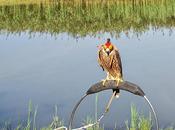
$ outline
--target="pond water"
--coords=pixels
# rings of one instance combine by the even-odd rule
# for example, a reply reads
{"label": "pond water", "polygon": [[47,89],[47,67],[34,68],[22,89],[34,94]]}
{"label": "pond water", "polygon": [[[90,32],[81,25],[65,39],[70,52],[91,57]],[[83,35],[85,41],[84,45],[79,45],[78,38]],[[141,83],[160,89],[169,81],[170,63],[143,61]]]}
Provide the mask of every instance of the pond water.
{"label": "pond water", "polygon": [[[56,39],[46,34],[39,36],[37,33],[35,37],[29,39],[25,33],[22,33],[21,36],[13,36],[7,37],[5,34],[0,36],[1,41],[0,46],[0,58],[1,62],[0,73],[0,98],[0,116],[1,120],[10,120],[15,121],[19,116],[23,119],[27,116],[28,104],[29,100],[31,100],[33,104],[38,106],[38,115],[37,120],[42,124],[47,124],[51,119],[54,112],[54,105],[58,105],[58,113],[65,121],[67,123],[72,109],[75,103],[86,91],[92,84],[102,79],[106,76],[97,63],[97,44],[102,43],[111,35],[107,33],[99,38],[86,37],[76,40],[66,34],[60,34]],[[174,93],[175,75],[174,71],[175,61],[175,35],[168,36],[168,30],[165,30],[165,36],[160,32],[149,31],[141,36],[139,41],[138,37],[128,38],[125,36],[121,36],[121,38],[111,38],[112,42],[116,44],[120,50],[123,65],[124,79],[140,85],[152,102],[156,109],[161,125],[166,125],[169,123],[174,123],[175,98]],[[148,114],[148,108],[142,98],[133,95],[126,92],[121,92],[121,96],[119,100],[114,100],[110,113],[104,121],[105,127],[113,127],[115,123],[121,125],[125,120],[129,120],[130,114],[130,107],[131,103],[136,104],[140,111],[145,111],[145,114]],[[76,120],[82,121],[88,114],[94,115],[95,103],[95,96],[92,96],[85,101],[80,109],[80,113]],[[106,104],[112,92],[110,91],[99,93],[99,113],[103,111]]]}
{"label": "pond water", "polygon": [[[34,105],[38,107],[37,112],[37,123],[39,127],[47,126],[52,120],[54,112],[54,106],[57,105],[58,109],[58,114],[64,121],[67,126],[72,108],[78,100],[92,84],[103,79],[106,75],[99,66],[97,62],[97,45],[105,42],[107,38],[111,38],[111,41],[119,48],[122,60],[124,79],[137,84],[143,89],[155,108],[158,115],[159,120],[162,127],[175,123],[175,94],[174,96],[175,88],[175,72],[174,68],[175,64],[175,38],[174,25],[175,23],[173,14],[175,13],[168,8],[169,13],[165,14],[161,9],[162,14],[160,18],[155,19],[151,18],[140,25],[148,15],[146,11],[142,14],[146,17],[138,21],[139,18],[135,17],[132,22],[126,25],[127,22],[122,24],[122,20],[116,24],[117,14],[115,17],[111,17],[111,25],[106,27],[110,22],[105,23],[98,21],[97,25],[92,23],[90,15],[87,21],[82,21],[82,23],[70,22],[63,24],[66,20],[60,21],[56,18],[55,27],[51,21],[54,15],[46,18],[44,17],[32,17],[31,22],[36,19],[35,23],[30,24],[27,13],[19,13],[23,8],[30,12],[30,9],[34,11],[30,15],[37,12],[32,5],[28,8],[28,6],[23,5],[18,8],[12,7],[17,10],[14,14],[9,11],[15,12],[10,6],[1,7],[1,16],[0,53],[0,122],[9,121],[16,123],[19,119],[26,120],[29,100],[31,100]],[[119,99],[113,101],[111,109],[109,113],[102,122],[106,129],[113,128],[116,123],[119,126],[124,126],[126,120],[130,120],[130,108],[131,104],[135,104],[139,111],[147,115],[149,114],[149,108],[143,99],[126,92],[122,91]],[[95,113],[95,94],[83,102],[75,119],[75,126],[80,126],[87,115],[94,117]],[[98,115],[103,112],[112,92],[110,89],[99,94],[98,111]],[[79,17],[78,12],[73,20],[81,20],[83,13]],[[7,20],[13,19],[15,15],[17,18],[16,23],[11,23]],[[129,9],[125,10],[124,19],[129,19],[127,12]],[[91,28],[84,29],[84,22]],[[81,27],[75,24],[83,25],[82,31]],[[133,11],[139,12],[136,7]],[[161,21],[155,25],[156,20]],[[173,17],[167,16],[165,19],[164,15],[169,15]],[[53,8],[46,7],[48,10]],[[155,13],[150,16],[154,17]],[[167,19],[172,20],[167,22]],[[93,18],[97,15],[94,14]],[[3,18],[7,21],[4,22]],[[114,13],[110,15],[114,16]]]}

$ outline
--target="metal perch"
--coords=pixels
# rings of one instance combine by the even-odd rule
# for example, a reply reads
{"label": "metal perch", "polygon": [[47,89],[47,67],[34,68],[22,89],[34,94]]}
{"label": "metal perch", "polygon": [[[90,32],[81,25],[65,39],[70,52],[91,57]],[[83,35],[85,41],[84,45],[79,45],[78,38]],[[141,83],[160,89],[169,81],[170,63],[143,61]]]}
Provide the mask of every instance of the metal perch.
{"label": "metal perch", "polygon": [[[148,104],[154,116],[155,121],[156,125],[156,130],[159,130],[159,126],[157,116],[153,107],[143,91],[139,86],[133,83],[126,81],[125,81],[121,83],[120,82],[118,86],[116,86],[116,82],[112,80],[109,80],[105,82],[105,86],[104,87],[102,81],[95,84],[90,87],[86,93],[78,102],[75,106],[71,114],[71,117],[70,118],[68,130],[72,130],[72,125],[75,113],[77,109],[80,104],[85,98],[87,96],[91,94],[98,93],[98,92],[110,89],[114,89],[116,88],[127,91],[134,94],[139,96],[144,97],[145,100]],[[100,121],[104,116],[107,111],[106,110],[98,120],[96,123],[92,124],[89,124],[92,126],[100,122]],[[81,127],[82,129],[86,129],[86,127]],[[111,100],[110,102],[108,107],[110,106]],[[76,129],[78,130],[80,128]]]}

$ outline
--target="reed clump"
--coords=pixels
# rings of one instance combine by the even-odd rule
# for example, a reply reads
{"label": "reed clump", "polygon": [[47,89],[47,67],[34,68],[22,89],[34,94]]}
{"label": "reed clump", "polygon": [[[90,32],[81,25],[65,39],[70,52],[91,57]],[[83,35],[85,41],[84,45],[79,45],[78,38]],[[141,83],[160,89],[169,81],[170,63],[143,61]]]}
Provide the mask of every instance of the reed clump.
{"label": "reed clump", "polygon": [[[57,106],[55,106],[55,112],[53,116],[53,119],[50,124],[44,127],[39,128],[36,120],[37,114],[37,107],[33,106],[31,101],[29,102],[28,111],[28,115],[26,121],[26,122],[21,123],[19,120],[17,126],[12,126],[10,122],[5,122],[4,125],[0,125],[0,129],[3,130],[51,130],[64,126],[64,123],[58,114]],[[154,130],[151,114],[147,117],[142,114],[139,114],[138,110],[136,109],[135,105],[131,105],[131,115],[130,120],[125,122],[126,125],[122,130]],[[87,117],[82,123],[82,125],[85,125],[90,124],[95,122],[95,118],[88,116]],[[98,123],[96,126],[87,128],[87,130],[105,130],[105,126],[101,127]],[[159,130],[175,130],[175,128],[172,126]],[[120,128],[115,128],[112,130],[121,130]]]}

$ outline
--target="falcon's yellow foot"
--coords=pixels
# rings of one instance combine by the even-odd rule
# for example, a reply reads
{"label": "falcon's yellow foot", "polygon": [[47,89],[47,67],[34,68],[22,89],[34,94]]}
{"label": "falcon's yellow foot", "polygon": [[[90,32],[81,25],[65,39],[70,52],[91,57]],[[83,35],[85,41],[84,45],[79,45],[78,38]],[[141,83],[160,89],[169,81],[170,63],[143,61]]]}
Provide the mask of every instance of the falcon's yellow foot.
{"label": "falcon's yellow foot", "polygon": [[115,79],[116,83],[117,81],[117,86],[120,85],[118,84],[123,82],[123,79],[119,78]]}
{"label": "falcon's yellow foot", "polygon": [[103,79],[102,81],[102,85],[105,86],[105,84],[107,80],[108,79]]}

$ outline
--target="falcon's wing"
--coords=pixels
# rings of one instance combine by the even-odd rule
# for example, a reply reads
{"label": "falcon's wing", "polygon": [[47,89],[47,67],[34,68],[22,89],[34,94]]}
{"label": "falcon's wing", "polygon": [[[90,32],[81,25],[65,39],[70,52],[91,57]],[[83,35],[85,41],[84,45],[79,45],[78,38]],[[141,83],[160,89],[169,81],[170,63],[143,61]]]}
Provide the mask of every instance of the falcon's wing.
{"label": "falcon's wing", "polygon": [[99,50],[98,55],[98,61],[101,67],[111,74],[113,77],[121,76],[121,77],[123,76],[122,71],[122,65],[120,56],[118,50],[114,50],[111,54],[110,56],[105,55],[105,53],[101,50]]}
{"label": "falcon's wing", "polygon": [[102,60],[100,59],[102,59],[101,54],[102,56],[102,52],[101,48],[98,52],[98,62],[101,67],[103,70],[104,72],[104,68],[102,64]]}
{"label": "falcon's wing", "polygon": [[106,52],[103,52],[102,48],[101,50],[99,50],[98,60],[101,67],[102,67],[108,72],[112,69],[112,65],[109,63],[112,62],[112,56],[108,56],[104,53]]}
{"label": "falcon's wing", "polygon": [[122,77],[123,77],[122,66],[121,58],[118,50],[115,50],[113,60],[115,59],[118,63],[118,67],[120,68],[118,68],[120,72],[121,76]]}

